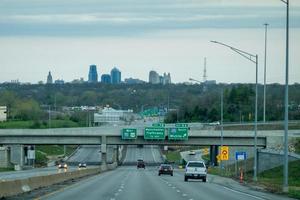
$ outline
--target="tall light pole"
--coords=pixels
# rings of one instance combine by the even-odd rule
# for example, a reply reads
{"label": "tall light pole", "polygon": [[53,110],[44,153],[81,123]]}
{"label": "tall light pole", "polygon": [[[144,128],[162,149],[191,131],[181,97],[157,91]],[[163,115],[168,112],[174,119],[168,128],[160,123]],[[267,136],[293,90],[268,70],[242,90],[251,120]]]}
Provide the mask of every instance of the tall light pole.
{"label": "tall light pole", "polygon": [[253,179],[255,181],[257,181],[257,109],[258,91],[258,55],[251,54],[249,53],[236,48],[220,42],[216,41],[212,41],[210,42],[215,43],[226,47],[237,53],[250,61],[256,64],[256,80],[255,89],[256,93],[255,100],[255,110],[254,135],[254,161],[253,172],[254,170]]}
{"label": "tall light pole", "polygon": [[281,0],[282,2],[286,4],[286,65],[285,84],[285,101],[284,126],[284,173],[283,188],[283,192],[288,192],[288,146],[288,93],[289,73],[289,0]]}
{"label": "tall light pole", "polygon": [[[220,145],[222,150],[223,146],[223,89],[222,87],[221,94],[221,125],[220,123],[221,127],[221,143]],[[220,161],[220,166],[222,172],[223,169],[223,163],[221,159]]]}
{"label": "tall light pole", "polygon": [[265,124],[266,120],[266,73],[267,57],[267,28],[269,24],[267,23],[264,24],[265,28],[265,45],[264,60],[264,100],[263,104],[264,102],[263,109],[263,121]]}

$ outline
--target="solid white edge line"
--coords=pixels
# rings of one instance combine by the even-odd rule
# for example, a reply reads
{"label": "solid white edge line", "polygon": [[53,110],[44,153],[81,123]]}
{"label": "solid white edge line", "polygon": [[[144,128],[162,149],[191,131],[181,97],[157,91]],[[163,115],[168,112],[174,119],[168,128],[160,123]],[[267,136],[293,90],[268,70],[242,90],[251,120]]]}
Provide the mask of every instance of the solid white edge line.
{"label": "solid white edge line", "polygon": [[264,198],[258,197],[250,194],[238,191],[231,189],[227,187],[224,186],[222,187],[233,192],[245,195],[253,198],[263,200],[267,200]]}

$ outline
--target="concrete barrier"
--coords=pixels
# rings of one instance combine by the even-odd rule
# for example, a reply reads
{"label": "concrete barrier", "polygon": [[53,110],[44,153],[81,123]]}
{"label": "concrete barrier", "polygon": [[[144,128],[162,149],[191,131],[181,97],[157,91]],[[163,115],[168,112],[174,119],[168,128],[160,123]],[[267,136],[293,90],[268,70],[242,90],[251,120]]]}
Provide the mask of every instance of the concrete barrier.
{"label": "concrete barrier", "polygon": [[89,175],[99,174],[101,172],[114,169],[117,167],[117,163],[112,163],[104,167],[94,168],[74,171],[68,172],[64,172],[56,174],[49,175],[43,176],[32,177],[24,179],[15,180],[1,181],[0,184],[0,198],[12,196],[20,194],[34,190],[43,187],[49,186],[54,184],[63,182],[69,180],[78,178],[83,177]]}

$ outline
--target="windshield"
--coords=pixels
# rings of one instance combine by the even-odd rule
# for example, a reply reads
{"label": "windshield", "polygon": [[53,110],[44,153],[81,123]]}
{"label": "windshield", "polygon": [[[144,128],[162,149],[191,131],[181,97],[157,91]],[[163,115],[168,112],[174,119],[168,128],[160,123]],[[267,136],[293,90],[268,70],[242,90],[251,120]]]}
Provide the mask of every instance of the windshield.
{"label": "windshield", "polygon": [[188,167],[204,167],[204,164],[201,162],[192,162],[188,164]]}

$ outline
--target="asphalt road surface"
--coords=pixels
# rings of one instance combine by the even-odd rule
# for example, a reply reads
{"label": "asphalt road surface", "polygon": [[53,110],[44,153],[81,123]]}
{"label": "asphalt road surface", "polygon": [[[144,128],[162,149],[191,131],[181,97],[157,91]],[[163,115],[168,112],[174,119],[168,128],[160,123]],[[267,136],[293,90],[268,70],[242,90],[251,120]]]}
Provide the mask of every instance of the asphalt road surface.
{"label": "asphalt road surface", "polygon": [[38,199],[59,200],[71,199],[74,200],[97,200],[99,199],[108,200],[189,200],[262,200],[266,199],[279,200],[289,199],[280,196],[254,191],[239,185],[231,187],[230,184],[223,185],[218,183],[224,178],[208,175],[208,182],[205,183],[201,181],[195,180],[184,182],[183,171],[176,170],[173,176],[166,175],[162,176],[158,176],[156,167],[149,167],[145,169],[137,169],[133,166],[124,166],[116,169],[87,179],[80,182],[57,191],[38,198]]}
{"label": "asphalt road surface", "polygon": [[158,146],[152,145],[145,145],[141,148],[136,147],[138,146],[132,145],[134,146],[127,146],[127,150],[125,158],[123,162],[125,164],[131,164],[136,163],[138,159],[143,159],[146,164],[160,163],[162,163],[163,162],[161,154]]}
{"label": "asphalt road surface", "polygon": [[[84,162],[84,163],[96,165],[97,164],[101,164],[101,151],[100,153],[101,146],[99,145],[81,145],[78,149],[67,161],[69,163],[77,163]],[[113,147],[111,146],[107,146],[107,162],[112,162],[113,152]]]}

